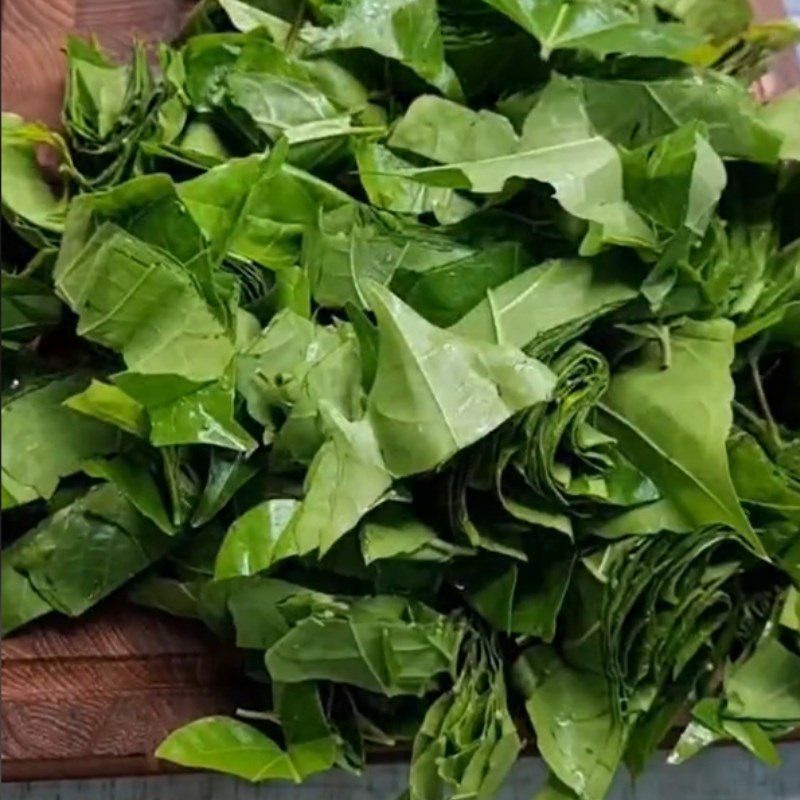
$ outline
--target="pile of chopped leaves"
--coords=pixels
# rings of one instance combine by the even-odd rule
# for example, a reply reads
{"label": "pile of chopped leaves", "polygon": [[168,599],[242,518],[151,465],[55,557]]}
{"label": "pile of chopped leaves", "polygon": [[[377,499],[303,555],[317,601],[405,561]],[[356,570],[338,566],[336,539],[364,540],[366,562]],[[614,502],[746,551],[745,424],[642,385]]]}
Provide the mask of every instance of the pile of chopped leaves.
{"label": "pile of chopped leaves", "polygon": [[534,741],[551,772],[540,798],[602,800],[622,764],[637,775],[677,724],[684,729],[669,759],[680,763],[712,743],[734,739],[767,763],[779,762],[775,741],[800,725],[800,91],[761,107],[747,91],[773,52],[799,38],[789,24],[754,26],[743,0],[204,0],[173,46],[135,47],[131,62],[117,65],[92,41],[69,40],[63,134],[6,113],[2,123],[2,507],[2,628],[7,633],[50,613],[77,617],[115,591],[166,613],[200,619],[242,654],[241,706],[234,716],[200,719],[171,734],[157,752],[164,759],[257,780],[300,780],[335,767],[360,773],[371,750],[397,745],[410,754],[408,800],[493,798],[526,743]]}

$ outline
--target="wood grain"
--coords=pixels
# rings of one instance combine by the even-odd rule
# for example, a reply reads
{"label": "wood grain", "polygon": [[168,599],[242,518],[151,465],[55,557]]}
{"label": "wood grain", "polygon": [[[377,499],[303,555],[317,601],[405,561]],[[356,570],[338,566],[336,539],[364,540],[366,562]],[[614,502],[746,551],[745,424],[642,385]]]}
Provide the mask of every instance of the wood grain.
{"label": "wood grain", "polygon": [[192,3],[188,0],[3,0],[2,35],[2,108],[54,126],[59,125],[65,66],[62,50],[67,33],[94,34],[115,57],[125,57],[134,38],[150,42],[172,38],[179,28],[181,20]]}
{"label": "wood grain", "polygon": [[142,774],[163,769],[151,755],[158,744],[171,730],[195,718],[214,713],[231,713],[236,704],[236,685],[242,681],[239,660],[200,626],[118,603],[109,604],[79,620],[50,619],[2,643],[2,771],[4,781],[117,774]]}

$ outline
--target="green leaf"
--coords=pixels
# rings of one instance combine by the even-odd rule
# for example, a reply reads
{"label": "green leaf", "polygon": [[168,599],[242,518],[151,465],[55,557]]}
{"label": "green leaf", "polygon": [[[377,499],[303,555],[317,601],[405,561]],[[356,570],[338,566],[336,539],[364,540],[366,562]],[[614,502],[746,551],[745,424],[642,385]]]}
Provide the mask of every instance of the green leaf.
{"label": "green leaf", "polygon": [[32,275],[22,274],[11,274],[3,270],[0,274],[2,295],[0,297],[0,317],[2,328],[1,339],[3,347],[15,348],[30,342],[43,333],[53,328],[60,322],[62,314],[62,305],[49,286]]}
{"label": "green leaf", "polygon": [[450,328],[454,333],[474,339],[536,350],[539,346],[555,339],[573,338],[597,318],[614,310],[637,295],[635,282],[625,277],[613,265],[573,259],[550,261],[525,271],[498,287],[487,289],[486,298]]}
{"label": "green leaf", "polygon": [[232,718],[217,716],[197,720],[173,732],[161,743],[156,751],[156,757],[190,768],[210,769],[254,782],[270,780],[290,780],[300,783],[301,777],[288,755],[280,746],[253,726]]}
{"label": "green leaf", "polygon": [[741,83],[718,73],[709,72],[698,76],[650,81],[623,80],[611,81],[580,79],[580,92],[587,113],[598,133],[615,144],[627,147],[636,147],[649,143],[684,126],[700,122],[706,124],[710,143],[720,156],[750,160],[761,163],[773,163],[778,159],[782,137],[768,125],[759,106]]}
{"label": "green leaf", "polygon": [[330,680],[339,681],[388,696],[411,695],[421,696],[434,687],[437,676],[453,672],[463,629],[462,625],[443,616],[422,605],[396,597],[381,596],[357,601],[347,610],[336,615],[308,617],[293,628],[267,652],[266,665],[273,680],[294,684],[308,680]]}
{"label": "green leaf", "polygon": [[617,720],[609,699],[610,687],[602,674],[576,669],[561,659],[555,650],[545,645],[527,651],[514,667],[517,685],[526,699],[526,708],[537,736],[537,747],[555,776],[580,797],[589,800],[601,800],[606,796],[622,758],[626,736],[624,726]]}
{"label": "green leaf", "polygon": [[735,431],[728,441],[728,453],[732,479],[738,495],[743,504],[759,508],[772,515],[776,515],[790,519],[800,519],[800,481],[771,460],[755,438],[744,431]]}
{"label": "green leaf", "polygon": [[238,453],[233,455],[214,448],[211,452],[209,471],[206,484],[197,506],[192,516],[191,523],[193,527],[199,527],[207,523],[232,501],[237,492],[257,475],[259,470],[259,466]]}
{"label": "green leaf", "polygon": [[311,293],[308,276],[305,270],[300,267],[287,267],[279,271],[275,276],[276,284],[276,295],[277,305],[279,309],[287,308],[299,315],[306,318],[311,318]]}
{"label": "green leaf", "polygon": [[332,769],[339,753],[339,744],[323,712],[318,686],[311,682],[289,685],[277,683],[273,686],[274,703],[286,741],[287,754],[302,779],[319,772]]}
{"label": "green leaf", "polygon": [[[512,177],[532,179],[552,185],[557,200],[570,214],[594,223],[599,228],[593,239],[601,242],[653,247],[653,234],[624,198],[621,161],[618,152],[595,128],[587,117],[579,83],[557,76],[552,79],[527,117],[519,138],[506,118],[487,112],[473,112],[438,98],[426,96],[416,99],[394,130],[389,141],[390,146],[418,154],[445,165],[405,170],[402,175],[430,185],[483,193],[501,192]],[[479,131],[474,140],[472,130]]]}
{"label": "green leaf", "polygon": [[[239,31],[248,32],[262,26],[268,30],[277,42],[288,36],[291,26],[278,16],[242,0],[215,0],[227,14],[234,27]],[[270,4],[266,4],[266,8],[271,8]],[[278,36],[279,31],[284,37]]]}
{"label": "green leaf", "polygon": [[176,616],[194,619],[200,619],[198,607],[198,596],[200,588],[206,582],[202,580],[194,581],[181,581],[156,575],[149,575],[138,581],[127,591],[127,597],[134,603]]}
{"label": "green leaf", "polygon": [[[235,322],[231,307],[234,300],[235,285],[231,279],[216,269],[214,242],[206,237],[183,201],[174,182],[165,174],[139,176],[106,191],[83,194],[71,204],[55,272],[55,280],[61,293],[70,294],[69,289],[82,288],[88,264],[98,257],[95,251],[119,230],[124,231],[134,253],[143,251],[148,254],[155,247],[160,261],[165,260],[174,272],[176,263],[182,265],[177,278],[191,278],[194,284],[193,293],[200,296],[225,330],[230,332]],[[102,264],[96,277],[103,284],[107,273]],[[152,256],[142,254],[146,262]],[[142,296],[147,297],[147,285]],[[60,286],[62,280],[68,285]]]}
{"label": "green leaf", "polygon": [[444,563],[459,555],[470,555],[474,552],[468,548],[460,547],[439,537],[434,529],[418,519],[410,508],[401,503],[384,503],[365,519],[360,530],[361,551],[366,565],[386,559],[395,559]]}
{"label": "green leaf", "polygon": [[546,782],[543,788],[535,795],[534,800],[576,800],[579,796],[563,783],[551,772],[549,772]]}
{"label": "green leaf", "polygon": [[548,58],[552,52],[561,49],[586,50],[601,58],[613,53],[656,58],[673,58],[679,60],[688,60],[691,49],[702,41],[681,25],[655,22],[633,4],[618,2],[595,3],[590,0],[567,2],[563,0],[484,0],[490,5],[509,17],[539,40],[544,58]]}
{"label": "green leaf", "polygon": [[301,463],[310,462],[324,440],[324,435],[320,407],[327,402],[348,418],[359,417],[362,408],[361,367],[358,361],[358,348],[352,332],[347,326],[328,328],[318,325],[285,310],[276,315],[262,334],[251,342],[239,358],[237,382],[239,391],[245,396],[250,415],[266,426],[265,440],[275,439],[279,415],[288,417],[277,435],[275,463],[297,460]]}
{"label": "green leaf", "polygon": [[726,670],[724,686],[728,701],[726,714],[739,719],[752,719],[779,722],[800,722],[800,656],[784,647],[775,637],[768,637],[761,642],[751,656]]}
{"label": "green leaf", "polygon": [[402,273],[423,274],[444,264],[451,264],[462,254],[467,257],[472,250],[446,237],[434,235],[422,227],[399,224],[387,215],[379,215],[365,208],[350,206],[320,216],[317,227],[306,231],[303,249],[303,262],[308,272],[314,298],[321,305],[338,309],[350,304],[367,307],[366,287],[370,280],[386,285]]}
{"label": "green leaf", "polygon": [[488,798],[495,797],[522,747],[514,722],[508,710],[505,681],[491,643],[470,645],[465,664],[454,687],[430,706],[414,739],[408,795],[416,800],[434,800],[444,795]]}
{"label": "green leaf", "polygon": [[36,590],[27,576],[16,568],[18,557],[23,553],[27,545],[36,535],[34,529],[2,550],[2,562],[0,566],[0,631],[4,636],[52,611],[52,607]]}
{"label": "green leaf", "polygon": [[217,555],[214,571],[215,580],[239,576],[253,575],[269,568],[274,560],[274,551],[282,535],[291,521],[299,504],[297,500],[287,499],[275,499],[265,501],[251,509],[237,519],[228,531]]}
{"label": "green leaf", "polygon": [[336,409],[345,419],[354,420],[361,416],[363,407],[363,395],[361,380],[360,350],[351,329],[342,326],[331,332],[335,338],[330,350],[320,356],[293,382],[284,379],[282,386],[291,409],[287,418],[275,437],[271,454],[274,465],[296,463],[309,464],[324,441],[325,437],[321,408],[323,404]]}
{"label": "green leaf", "polygon": [[330,70],[321,73],[322,62],[305,62],[288,54],[267,40],[253,38],[244,48],[225,80],[226,100],[235,110],[244,112],[256,127],[265,133],[274,142],[283,135],[292,143],[315,138],[301,132],[322,125],[326,127],[341,125],[346,133],[349,129],[352,115],[367,105],[367,93],[348,73],[342,71],[339,81],[343,78],[348,82],[346,99],[357,104],[347,107],[342,102],[342,97],[328,91],[327,80],[331,77]]}
{"label": "green leaf", "polygon": [[727,182],[725,168],[720,158],[711,147],[706,137],[707,129],[699,123],[691,123],[649,145],[634,151],[624,157],[626,196],[639,213],[654,224],[658,230],[675,233],[685,227],[695,236],[704,236]]}
{"label": "green leaf", "polygon": [[419,270],[412,264],[401,265],[395,274],[391,284],[392,290],[416,311],[438,327],[448,327],[453,325],[472,309],[478,306],[490,292],[519,273],[526,263],[527,256],[524,249],[517,241],[505,242],[489,243],[459,257],[457,252],[453,253],[454,259]]}
{"label": "green leaf", "polygon": [[441,224],[457,223],[474,213],[478,209],[471,201],[451,189],[425,186],[397,174],[413,166],[380,143],[361,139],[354,142],[355,155],[362,185],[372,205],[395,213],[417,215],[432,213]]}
{"label": "green leaf", "polygon": [[305,27],[300,33],[300,39],[306,43],[309,55],[364,48],[401,63],[448,96],[459,97],[462,92],[455,74],[446,63],[436,2],[432,0],[385,0],[377,5],[368,0],[347,0],[335,8],[333,25],[325,28]]}
{"label": "green leaf", "polygon": [[534,636],[548,642],[553,640],[556,630],[556,623],[573,570],[574,556],[572,544],[564,537],[554,536],[548,532],[531,539],[531,553],[537,554],[525,565],[506,559],[492,559],[484,557],[481,564],[463,566],[465,594],[468,603],[474,608],[499,632]]}
{"label": "green leaf", "polygon": [[752,20],[753,12],[750,3],[745,0],[657,0],[657,5],[685,23],[691,28],[712,36],[716,39],[734,36],[746,30]]}
{"label": "green leaf", "polygon": [[[121,353],[129,369],[142,374],[171,374],[189,381],[206,381],[219,377],[234,356],[234,342],[199,292],[195,281],[167,251],[157,250],[109,222],[100,227],[73,261],[61,258],[55,276],[58,293],[79,316],[78,334]],[[166,297],[170,299],[169,305],[163,304]],[[72,214],[79,213],[74,205]]]}
{"label": "green leaf", "polygon": [[145,439],[149,432],[149,423],[145,407],[132,398],[116,386],[92,379],[88,387],[81,392],[66,399],[63,404],[73,410],[119,428],[123,431]]}
{"label": "green leaf", "polygon": [[794,631],[800,632],[800,590],[792,586],[787,593],[784,605],[781,611],[780,624]]}
{"label": "green leaf", "polygon": [[46,180],[37,159],[37,152],[40,146],[46,146],[54,150],[60,160],[69,164],[69,157],[65,142],[61,137],[41,124],[24,122],[18,115],[3,112],[2,117],[2,214],[22,236],[38,247],[44,247],[57,240],[64,228],[69,197],[66,193],[56,197]]}
{"label": "green leaf", "polygon": [[362,372],[362,385],[366,393],[370,392],[377,368],[378,348],[378,336],[377,329],[360,308],[352,304],[348,304],[345,308],[358,342]]}
{"label": "green leaf", "polygon": [[117,64],[110,60],[95,40],[84,41],[75,37],[67,37],[67,80],[63,108],[63,114],[81,181],[92,188],[110,186],[130,176],[140,141],[155,132],[156,121],[151,114],[152,103],[156,88],[145,47],[139,43],[134,46],[131,64]]}
{"label": "green leaf", "polygon": [[35,530],[15,557],[15,568],[26,575],[32,586],[56,611],[72,616],[78,616],[166,554],[173,545],[173,537],[164,534],[149,520],[140,515],[132,503],[113,486],[107,484],[91,490],[87,494],[43,521]]}
{"label": "green leaf", "polygon": [[302,235],[306,227],[315,223],[321,210],[333,209],[352,202],[347,195],[316,177],[285,164],[276,172],[265,168],[263,156],[252,156],[242,159],[233,159],[178,187],[178,193],[205,235],[212,241],[225,241],[228,253],[273,269],[279,269],[295,265],[299,259]]}
{"label": "green leaf", "polygon": [[55,491],[60,479],[79,471],[83,459],[115,452],[121,444],[119,433],[111,427],[86,417],[64,406],[63,402],[86,385],[86,378],[78,374],[16,392],[5,399],[2,408],[2,461],[3,509],[41,498],[49,499]]}
{"label": "green leaf", "polygon": [[376,378],[368,399],[368,414],[388,469],[396,478],[431,470],[496,428],[517,411],[547,400],[553,388],[553,377],[545,366],[509,346],[472,342],[436,328],[423,320],[384,287],[372,284],[369,297],[379,328],[379,354]]}
{"label": "green leaf", "polygon": [[322,405],[323,422],[329,437],[319,450],[308,470],[305,481],[305,495],[294,520],[285,533],[277,550],[280,557],[305,554],[318,550],[322,556],[343,536],[355,527],[362,517],[381,500],[392,485],[392,477],[386,466],[373,428],[366,419],[350,423],[333,407]]}
{"label": "green leaf", "polygon": [[794,123],[800,111],[800,89],[795,89],[772,100],[763,110],[763,117],[769,127],[783,138],[783,142],[780,152],[780,159],[800,161],[800,136]]}
{"label": "green leaf", "polygon": [[674,284],[676,277],[675,270],[690,254],[692,248],[706,233],[727,182],[726,170],[722,161],[709,144],[705,125],[693,122],[649,145],[624,155],[626,195],[634,207],[652,226],[663,245],[661,256],[644,284],[643,293],[655,308],[659,308]]}
{"label": "green leaf", "polygon": [[258,650],[268,650],[285,636],[293,626],[314,615],[328,617],[347,609],[347,605],[332,596],[277,579],[255,576],[210,582],[204,587],[201,597],[201,610],[203,617],[212,627],[225,629],[228,614],[231,618],[236,632],[236,642],[239,647]]}
{"label": "green leaf", "polygon": [[681,764],[712,744],[728,739],[737,741],[770,766],[779,766],[780,760],[777,750],[767,734],[757,722],[736,720],[725,717],[724,700],[705,698],[696,704],[692,710],[693,720],[685,730],[669,758],[670,764]]}
{"label": "green leaf", "polygon": [[133,371],[114,375],[114,384],[145,409],[149,417],[151,442],[157,447],[191,444],[212,445],[247,453],[255,449],[256,443],[234,417],[234,396],[233,371],[230,369],[216,381],[194,381],[180,374],[149,374]]}
{"label": "green leaf", "polygon": [[176,533],[176,529],[171,520],[158,485],[151,471],[147,459],[133,456],[120,455],[110,459],[94,459],[84,462],[83,469],[90,476],[108,481],[144,516],[153,522],[165,534],[172,535]]}
{"label": "green leaf", "polygon": [[688,322],[671,333],[671,365],[664,370],[660,345],[652,341],[644,347],[633,365],[615,374],[601,407],[602,428],[617,440],[624,455],[654,481],[675,511],[691,526],[725,524],[737,531],[758,553],[763,553],[763,547],[741,508],[729,472],[726,444],[732,421],[731,403],[734,389],[729,370],[733,355],[732,324],[723,319],[709,322]]}

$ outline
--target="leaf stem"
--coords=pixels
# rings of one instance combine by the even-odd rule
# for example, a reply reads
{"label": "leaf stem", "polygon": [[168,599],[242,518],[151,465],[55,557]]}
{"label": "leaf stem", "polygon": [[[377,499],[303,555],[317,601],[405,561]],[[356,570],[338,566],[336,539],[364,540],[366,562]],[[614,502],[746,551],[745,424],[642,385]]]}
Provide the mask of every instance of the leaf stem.
{"label": "leaf stem", "polygon": [[763,384],[758,366],[759,355],[758,348],[751,351],[748,357],[752,377],[759,405],[764,415],[766,421],[767,433],[777,451],[784,447],[779,429],[772,414]]}

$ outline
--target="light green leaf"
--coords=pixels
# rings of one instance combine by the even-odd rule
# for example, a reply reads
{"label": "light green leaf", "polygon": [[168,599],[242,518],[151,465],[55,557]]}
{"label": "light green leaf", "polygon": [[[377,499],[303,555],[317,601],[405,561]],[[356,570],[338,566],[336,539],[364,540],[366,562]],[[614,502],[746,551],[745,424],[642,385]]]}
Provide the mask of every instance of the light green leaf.
{"label": "light green leaf", "polygon": [[[654,245],[652,233],[624,198],[621,161],[616,149],[596,131],[586,112],[579,83],[557,76],[551,80],[525,121],[521,136],[517,137],[505,118],[485,112],[476,113],[465,109],[453,110],[447,101],[431,97],[417,98],[395,129],[389,141],[389,145],[441,162],[445,165],[405,170],[402,175],[430,185],[486,193],[501,192],[512,177],[532,179],[553,185],[556,198],[565,210],[577,217],[591,221],[598,227],[593,241],[650,247]],[[482,132],[472,145],[472,131],[476,128]],[[456,128],[450,120],[452,116],[459,121]]]}
{"label": "light green leaf", "polygon": [[693,29],[712,36],[716,39],[734,36],[746,30],[753,17],[753,10],[748,0],[656,0],[656,5],[667,11]]}
{"label": "light green leaf", "polygon": [[435,530],[417,518],[412,509],[405,504],[395,503],[385,503],[377,509],[365,519],[360,531],[361,551],[366,565],[386,559],[396,559],[417,561],[446,562],[458,555],[470,555],[475,552],[469,548],[461,547],[440,538]]}
{"label": "light green leaf", "polygon": [[38,147],[45,145],[53,149],[62,161],[69,159],[67,148],[62,137],[40,124],[26,122],[15,114],[2,112],[2,149],[0,161],[2,165],[2,214],[19,233],[37,247],[43,247],[58,239],[64,228],[69,195],[56,196],[47,182],[37,159]]}
{"label": "light green leaf", "polygon": [[243,159],[233,159],[178,187],[178,193],[205,234],[212,241],[226,240],[230,253],[274,269],[295,265],[299,259],[302,236],[306,226],[313,225],[321,211],[337,208],[352,202],[347,195],[316,177],[287,165],[275,172],[263,168],[264,156],[251,156]]}
{"label": "light green leaf", "polygon": [[368,414],[388,470],[398,478],[433,469],[464,448],[491,432],[517,411],[547,400],[554,386],[554,378],[546,367],[511,347],[469,341],[430,325],[383,287],[373,284],[369,292],[369,299],[378,320],[379,336],[379,354],[376,378],[368,399]]}
{"label": "light green leaf", "polygon": [[703,41],[682,25],[656,22],[634,4],[617,2],[596,3],[591,0],[577,0],[573,2],[562,0],[484,0],[490,5],[508,16],[540,41],[543,57],[547,59],[554,50],[565,49],[586,50],[602,58],[611,53],[657,58],[688,59],[692,48]]}
{"label": "light green leaf", "polygon": [[328,440],[322,445],[310,466],[305,481],[305,496],[291,524],[287,529],[277,549],[276,556],[302,555],[318,550],[322,556],[345,534],[354,528],[362,517],[379,502],[392,485],[392,478],[385,464],[374,432],[368,420],[348,421],[333,407],[323,403],[322,410],[324,427],[328,432]]}
{"label": "light green leaf", "polygon": [[780,151],[780,158],[786,160],[800,161],[800,133],[796,121],[800,115],[800,89],[795,89],[774,99],[763,108],[763,117],[767,125],[775,132],[782,137],[783,141]]}
{"label": "light green leaf", "polygon": [[553,648],[542,646],[528,650],[514,667],[516,680],[526,699],[526,709],[536,732],[537,746],[554,775],[578,796],[587,800],[603,800],[610,787],[624,751],[626,734],[623,724],[617,719],[610,702],[610,686],[603,675],[573,668],[560,658]]}
{"label": "light green leaf", "polygon": [[[55,276],[58,293],[79,316],[78,335],[121,352],[129,369],[142,374],[171,374],[188,381],[206,381],[220,377],[234,355],[234,344],[231,337],[206,303],[191,276],[166,252],[150,246],[109,222],[99,227],[74,260],[60,259]],[[79,214],[79,209],[74,205],[71,214]]]}
{"label": "light green leaf", "polygon": [[314,363],[334,349],[339,340],[334,332],[287,309],[277,313],[265,329],[243,349],[237,360],[237,390],[246,398],[249,415],[265,426],[272,426],[274,411],[279,408],[289,408],[292,403],[283,386],[284,382],[299,383]]}
{"label": "light green leaf", "polygon": [[751,657],[726,669],[724,688],[728,699],[727,714],[736,718],[780,722],[800,722],[800,656],[784,647],[774,635],[762,640]]}
{"label": "light green leaf", "polygon": [[229,369],[217,381],[195,381],[178,374],[146,374],[134,371],[117,374],[113,378],[115,385],[141,405],[148,413],[150,424],[150,440],[157,448],[172,445],[197,444],[213,445],[247,453],[255,449],[256,443],[234,417],[234,398],[233,371]]}
{"label": "light green leaf", "polygon": [[84,459],[117,451],[121,442],[119,432],[109,426],[88,418],[64,406],[63,402],[86,385],[86,379],[79,375],[72,375],[43,385],[20,391],[5,398],[2,408],[2,467],[3,509],[41,498],[49,499],[55,491],[60,479],[79,471]]}
{"label": "light green leaf", "polygon": [[395,154],[383,145],[373,141],[357,140],[353,144],[361,182],[370,201],[375,207],[402,214],[419,215],[432,212],[441,224],[457,223],[478,210],[474,203],[451,189],[427,186],[398,175],[413,165]]}
{"label": "light green leaf", "polygon": [[299,504],[297,500],[287,499],[276,499],[265,501],[251,509],[237,519],[228,531],[217,555],[214,571],[215,580],[240,576],[253,575],[270,567],[274,560],[274,550],[296,511]]}
{"label": "light green leaf", "polygon": [[791,587],[788,591],[781,611],[780,624],[785,627],[800,633],[800,591],[795,587]]}
{"label": "light green leaf", "polygon": [[73,410],[119,428],[123,431],[145,439],[149,432],[149,423],[145,407],[132,398],[116,386],[92,379],[88,387],[81,392],[66,399],[63,404]]}
{"label": "light green leaf", "polygon": [[710,745],[727,739],[737,741],[764,762],[772,766],[779,766],[780,760],[777,749],[758,722],[732,719],[726,716],[724,699],[719,698],[704,698],[695,705],[692,710],[693,721],[687,727],[669,758],[670,765],[683,763]]}
{"label": "light green leaf", "polygon": [[322,353],[305,371],[299,370],[295,381],[284,380],[283,387],[291,407],[288,417],[275,436],[271,455],[274,465],[286,465],[294,463],[309,464],[325,439],[324,427],[321,414],[321,406],[325,404],[338,410],[346,420],[354,420],[362,416],[364,398],[362,389],[360,351],[353,330],[346,326],[341,326],[331,332],[336,341],[328,352]]}
{"label": "light green leaf", "polygon": [[161,743],[156,751],[156,757],[190,768],[209,769],[242,778],[256,783],[268,780],[291,780],[297,783],[302,779],[287,753],[271,739],[251,725],[229,717],[215,716],[197,720],[173,732]]}
{"label": "light green leaf", "polygon": [[430,706],[414,739],[409,779],[409,795],[412,800],[436,800],[446,794],[455,797],[473,797],[487,800],[496,796],[523,746],[508,708],[505,682],[500,665],[490,643],[468,643],[466,659],[454,687]]}
{"label": "light green leaf", "polygon": [[617,440],[624,455],[655,482],[672,507],[692,526],[724,524],[734,529],[760,554],[764,549],[740,506],[729,472],[726,445],[732,422],[731,404],[734,388],[729,371],[733,356],[733,325],[724,319],[708,322],[689,322],[671,333],[671,365],[664,370],[660,345],[652,341],[643,348],[635,364],[613,376],[611,385],[602,403],[602,428]]}
{"label": "light green leaf", "polygon": [[445,55],[438,14],[435,0],[384,0],[377,4],[369,0],[347,0],[332,9],[334,25],[324,28],[305,27],[300,33],[300,39],[306,44],[308,55],[364,48],[401,63],[448,96],[459,97],[461,92],[457,77],[444,60]]}
{"label": "light green leaf", "polygon": [[574,259],[551,261],[529,269],[496,288],[487,290],[486,298],[453,326],[450,331],[459,335],[479,340],[522,347],[536,348],[537,342],[546,340],[566,330],[571,339],[596,318],[613,310],[636,296],[638,292],[634,281],[627,278],[611,265]]}
{"label": "light green leaf", "polygon": [[434,687],[438,676],[453,673],[463,630],[462,625],[423,606],[398,597],[380,596],[357,601],[345,612],[306,618],[267,651],[266,665],[273,680],[294,684],[308,680],[331,680],[345,683],[388,696],[411,695],[422,696]]}

